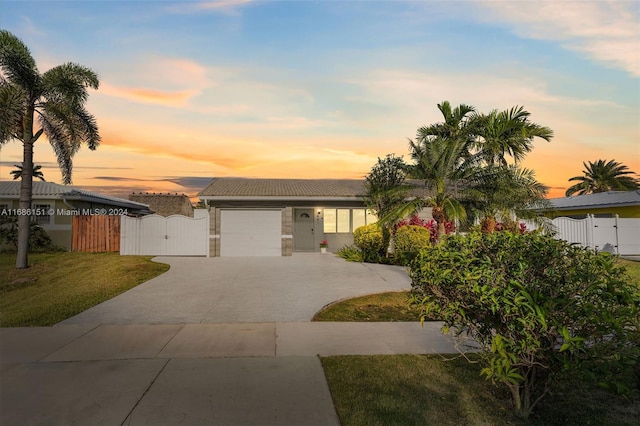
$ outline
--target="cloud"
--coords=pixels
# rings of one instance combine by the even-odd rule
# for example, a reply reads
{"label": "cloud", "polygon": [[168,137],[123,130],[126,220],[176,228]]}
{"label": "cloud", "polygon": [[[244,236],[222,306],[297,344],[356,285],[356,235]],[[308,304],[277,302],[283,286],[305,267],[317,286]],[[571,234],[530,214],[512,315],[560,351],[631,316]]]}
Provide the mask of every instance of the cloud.
{"label": "cloud", "polygon": [[26,16],[21,16],[22,26],[22,30],[26,33],[35,36],[45,36],[46,34],[40,27],[36,25],[30,17]]}
{"label": "cloud", "polygon": [[142,88],[136,88],[115,86],[108,83],[102,83],[100,89],[100,93],[105,95],[123,98],[135,102],[157,104],[167,106],[181,107],[186,105],[188,100],[199,93],[194,90],[172,92]]}
{"label": "cloud", "polygon": [[[192,60],[181,58],[152,57],[142,59],[128,66],[125,73],[120,68],[110,72],[101,84],[98,94],[126,99],[134,102],[175,107],[186,107],[191,99],[201,94],[208,88],[217,84],[209,77],[210,69]],[[212,74],[221,74],[213,69]]]}
{"label": "cloud", "polygon": [[252,0],[215,0],[211,1],[191,2],[182,2],[178,5],[168,7],[167,10],[172,13],[186,14],[197,13],[205,11],[211,12],[222,13],[228,15],[239,15],[238,9],[243,6],[252,2]]}
{"label": "cloud", "polygon": [[589,57],[610,66],[625,70],[635,77],[640,76],[640,31],[638,6],[636,1],[603,1],[487,1],[472,3],[485,12],[481,15],[485,20],[505,23],[518,35],[528,38],[559,41],[564,48],[585,53]]}

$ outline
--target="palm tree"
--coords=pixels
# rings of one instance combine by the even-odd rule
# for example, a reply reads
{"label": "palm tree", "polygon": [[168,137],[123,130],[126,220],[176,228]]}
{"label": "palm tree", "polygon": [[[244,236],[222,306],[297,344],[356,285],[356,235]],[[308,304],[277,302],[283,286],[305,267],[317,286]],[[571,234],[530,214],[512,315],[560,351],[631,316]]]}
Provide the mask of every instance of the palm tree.
{"label": "palm tree", "polygon": [[483,233],[490,233],[495,229],[496,219],[499,215],[503,221],[512,222],[514,218],[525,218],[544,226],[544,218],[540,218],[536,212],[549,206],[549,202],[545,198],[548,191],[547,187],[536,180],[534,171],[514,165],[505,166],[488,166],[476,169],[473,176],[468,180],[468,186],[465,190],[463,202],[481,218],[481,229]]}
{"label": "palm tree", "polygon": [[507,156],[512,157],[516,164],[523,160],[526,155],[531,151],[534,138],[538,137],[549,142],[553,136],[553,130],[529,121],[530,114],[521,106],[515,106],[510,109],[502,111],[494,110],[487,115],[481,115],[477,116],[474,130],[478,137],[475,142],[474,146],[478,151],[478,155],[489,165],[507,165]]}
{"label": "palm tree", "polygon": [[[34,165],[32,173],[32,178],[37,178],[41,180],[41,181],[45,181],[43,173],[41,170],[42,166],[38,165]],[[16,180],[22,177],[23,171],[23,167],[19,165],[14,165],[16,168],[16,170],[10,172],[11,175],[13,175],[13,180]]]}
{"label": "palm tree", "polygon": [[579,195],[611,191],[628,191],[638,189],[640,185],[640,180],[630,176],[636,174],[626,166],[613,160],[608,161],[604,160],[598,160],[595,162],[583,163],[585,168],[582,176],[576,176],[569,179],[569,181],[576,181],[578,182],[567,189],[565,194],[567,197],[577,193]]}
{"label": "palm tree", "polygon": [[[99,145],[100,139],[95,118],[87,112],[84,106],[88,96],[87,88],[97,89],[99,85],[97,74],[88,68],[74,63],[65,63],[40,74],[29,50],[22,41],[6,30],[0,30],[0,111],[0,146],[12,140],[22,141],[23,147],[23,169],[19,204],[21,209],[30,209],[32,200],[33,156],[33,145],[44,133],[52,145],[61,171],[64,184],[71,183],[72,158],[83,143],[93,150]],[[15,268],[28,268],[29,216],[23,215],[18,217],[18,250]]]}
{"label": "palm tree", "polygon": [[426,187],[432,190],[434,194],[421,201],[432,207],[432,216],[437,223],[439,236],[445,235],[445,221],[455,219],[465,220],[466,216],[466,211],[458,199],[458,183],[464,180],[473,168],[476,160],[470,154],[469,150],[473,142],[475,110],[472,106],[462,104],[453,109],[447,100],[437,106],[444,118],[444,122],[422,127],[418,129],[416,141],[410,140],[410,155],[414,163],[407,168],[411,177],[424,180]]}

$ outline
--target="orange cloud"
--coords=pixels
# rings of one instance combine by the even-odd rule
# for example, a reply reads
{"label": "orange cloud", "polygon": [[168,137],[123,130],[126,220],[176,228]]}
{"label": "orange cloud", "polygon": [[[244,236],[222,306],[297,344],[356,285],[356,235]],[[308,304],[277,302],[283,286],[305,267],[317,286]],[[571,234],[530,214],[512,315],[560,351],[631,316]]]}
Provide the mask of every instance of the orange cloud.
{"label": "orange cloud", "polygon": [[115,86],[107,83],[102,83],[98,92],[104,95],[123,98],[134,102],[149,103],[170,106],[182,106],[186,105],[187,101],[198,93],[196,90],[170,91],[164,91],[142,88],[135,88]]}

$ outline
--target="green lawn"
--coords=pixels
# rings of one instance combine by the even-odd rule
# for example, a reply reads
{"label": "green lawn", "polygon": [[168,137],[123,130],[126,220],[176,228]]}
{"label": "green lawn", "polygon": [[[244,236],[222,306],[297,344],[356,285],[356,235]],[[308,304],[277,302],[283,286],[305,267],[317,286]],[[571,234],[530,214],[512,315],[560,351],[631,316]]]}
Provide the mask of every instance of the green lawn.
{"label": "green lawn", "polygon": [[[313,321],[372,322],[419,321],[419,311],[408,304],[409,292],[389,292],[373,294],[339,301],[328,305],[314,315]],[[618,262],[625,267],[630,278],[640,287],[640,263],[619,258]]]}
{"label": "green lawn", "polygon": [[553,394],[542,400],[527,422],[513,415],[510,404],[510,395],[505,387],[494,385],[480,376],[480,366],[459,358],[447,360],[437,355],[379,355],[375,356],[334,356],[321,358],[323,367],[342,426],[354,426],[469,425],[638,425],[640,418],[640,398],[637,392],[632,398],[624,398],[595,387],[578,383],[566,382],[554,389]]}
{"label": "green lawn", "polygon": [[169,265],[152,262],[150,256],[121,256],[117,253],[75,253],[64,252],[33,254],[29,256],[31,268],[20,270],[15,269],[15,254],[0,253],[0,326],[5,327],[28,326],[49,326],[70,317],[126,291],[168,270]]}
{"label": "green lawn", "polygon": [[[547,425],[552,424],[575,425],[640,425],[640,388],[627,398],[615,395],[592,385],[566,379],[558,384],[553,393],[540,403],[528,422],[512,415],[509,395],[505,388],[494,385],[480,376],[480,366],[460,358],[449,360],[437,355],[407,355],[381,356],[344,356],[322,357],[322,363],[342,426],[397,425]],[[327,306],[313,318],[317,321],[418,321],[417,313],[407,306],[408,292],[393,292],[370,295],[341,301]],[[620,260],[632,280],[640,286],[640,262]]]}
{"label": "green lawn", "polygon": [[340,301],[329,305],[325,307],[314,316],[313,321],[361,321],[382,322],[405,321],[419,321],[419,311],[409,306],[408,302],[409,292],[404,292],[388,292],[363,296]]}

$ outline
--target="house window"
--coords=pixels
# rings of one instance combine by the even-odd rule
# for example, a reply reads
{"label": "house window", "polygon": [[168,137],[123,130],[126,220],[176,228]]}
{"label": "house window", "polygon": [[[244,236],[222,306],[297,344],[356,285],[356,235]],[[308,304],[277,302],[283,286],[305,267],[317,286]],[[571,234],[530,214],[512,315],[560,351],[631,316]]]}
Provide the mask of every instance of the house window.
{"label": "house window", "polygon": [[359,227],[369,224],[377,222],[377,218],[370,210],[360,209],[352,209],[352,230],[354,231]]}
{"label": "house window", "polygon": [[376,222],[377,218],[369,210],[361,209],[324,209],[324,233],[349,233],[361,226]]}
{"label": "house window", "polygon": [[34,210],[40,213],[40,214],[34,216],[33,220],[41,225],[48,225],[52,223],[53,216],[49,214],[49,210],[51,209],[51,205],[47,204],[34,204],[33,207]]}

